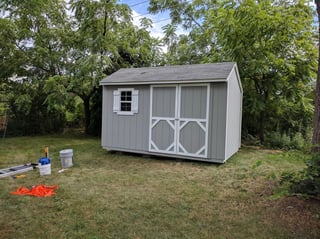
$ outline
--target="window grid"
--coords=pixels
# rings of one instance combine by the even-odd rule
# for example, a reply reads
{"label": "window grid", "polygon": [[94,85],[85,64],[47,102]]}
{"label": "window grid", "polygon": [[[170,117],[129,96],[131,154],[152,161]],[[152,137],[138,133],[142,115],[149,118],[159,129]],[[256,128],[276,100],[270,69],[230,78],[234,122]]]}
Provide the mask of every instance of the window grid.
{"label": "window grid", "polygon": [[132,91],[121,91],[120,98],[120,111],[123,112],[131,112],[132,104]]}

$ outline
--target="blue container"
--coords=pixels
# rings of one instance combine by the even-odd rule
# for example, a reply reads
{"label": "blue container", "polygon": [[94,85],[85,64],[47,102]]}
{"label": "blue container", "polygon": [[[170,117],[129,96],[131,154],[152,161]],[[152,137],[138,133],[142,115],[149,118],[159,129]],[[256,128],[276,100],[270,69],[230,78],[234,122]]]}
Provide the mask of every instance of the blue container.
{"label": "blue container", "polygon": [[50,159],[45,157],[43,157],[39,159],[39,164],[44,165],[50,164]]}

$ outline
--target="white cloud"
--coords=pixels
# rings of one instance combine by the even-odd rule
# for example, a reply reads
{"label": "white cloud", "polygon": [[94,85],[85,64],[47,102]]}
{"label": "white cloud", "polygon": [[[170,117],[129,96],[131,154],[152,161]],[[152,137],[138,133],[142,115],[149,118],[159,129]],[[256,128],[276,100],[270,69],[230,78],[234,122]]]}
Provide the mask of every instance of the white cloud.
{"label": "white cloud", "polygon": [[[151,36],[157,38],[162,38],[164,35],[162,28],[164,26],[170,23],[171,21],[168,14],[154,15],[149,14],[145,15],[140,14],[137,12],[133,10],[132,9],[133,22],[136,26],[140,26],[140,19],[146,17],[152,20],[153,24],[151,29],[149,29],[150,31]],[[179,35],[183,34],[187,34],[187,30],[186,32],[182,27],[178,27],[177,30],[176,34]]]}
{"label": "white cloud", "polygon": [[[151,19],[153,23],[152,24],[152,28],[149,29],[150,31],[151,36],[157,38],[162,38],[164,34],[163,33],[162,27],[167,24],[170,23],[170,19],[168,19],[164,21],[161,20],[164,20],[158,17],[160,16],[154,15],[149,15],[151,14],[144,15],[140,14],[137,12],[133,10],[132,9],[133,24],[139,27],[140,25],[140,20],[145,17]],[[159,22],[160,21],[162,22]]]}

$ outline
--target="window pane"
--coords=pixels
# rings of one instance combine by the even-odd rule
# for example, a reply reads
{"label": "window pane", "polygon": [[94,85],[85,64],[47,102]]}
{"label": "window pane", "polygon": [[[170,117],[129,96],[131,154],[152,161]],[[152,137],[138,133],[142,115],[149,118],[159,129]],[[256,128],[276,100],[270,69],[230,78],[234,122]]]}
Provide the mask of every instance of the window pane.
{"label": "window pane", "polygon": [[129,111],[130,113],[131,109],[131,103],[123,102],[121,102],[121,111]]}
{"label": "window pane", "polygon": [[121,91],[121,101],[131,101],[132,99],[132,92],[130,91]]}
{"label": "window pane", "polygon": [[121,94],[121,101],[126,101],[126,91],[122,91]]}

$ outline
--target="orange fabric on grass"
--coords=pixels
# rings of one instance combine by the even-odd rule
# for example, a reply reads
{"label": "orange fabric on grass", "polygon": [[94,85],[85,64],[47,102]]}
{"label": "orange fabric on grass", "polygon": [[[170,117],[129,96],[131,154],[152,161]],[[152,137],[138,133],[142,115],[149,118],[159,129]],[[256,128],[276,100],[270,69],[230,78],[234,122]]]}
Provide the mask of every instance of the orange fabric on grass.
{"label": "orange fabric on grass", "polygon": [[55,195],[55,191],[53,191],[59,187],[56,185],[51,186],[41,185],[36,185],[38,186],[33,186],[32,189],[29,189],[25,187],[19,187],[15,192],[11,192],[11,194],[18,195],[27,195],[39,197],[48,197],[54,195]]}

